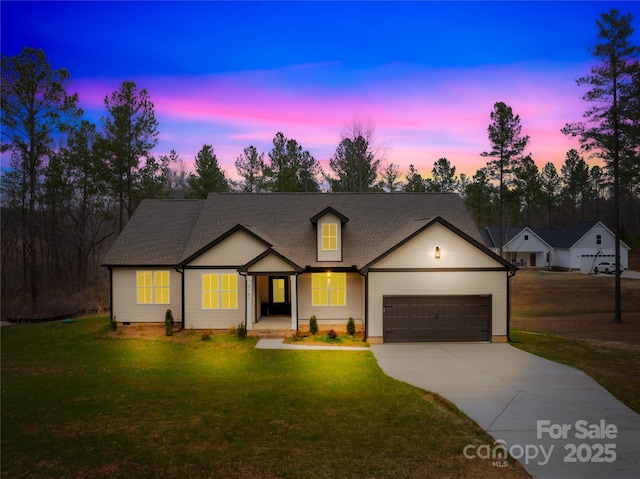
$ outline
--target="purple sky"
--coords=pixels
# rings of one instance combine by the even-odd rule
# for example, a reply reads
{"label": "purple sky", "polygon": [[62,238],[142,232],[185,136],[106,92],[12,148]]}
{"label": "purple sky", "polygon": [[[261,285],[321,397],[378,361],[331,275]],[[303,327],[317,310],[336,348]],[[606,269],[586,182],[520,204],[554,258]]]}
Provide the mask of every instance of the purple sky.
{"label": "purple sky", "polygon": [[[566,122],[579,121],[587,106],[580,98],[583,91],[574,81],[587,73],[594,62],[588,50],[597,40],[596,18],[613,8],[634,15],[634,27],[640,26],[639,2],[180,2],[0,2],[2,55],[16,55],[25,45],[44,49],[53,68],[68,68],[86,118],[97,123],[106,114],[103,101],[125,80],[133,80],[150,94],[160,126],[160,140],[153,153],[160,156],[174,149],[189,164],[203,144],[212,144],[226,176],[236,178],[235,159],[250,144],[267,154],[277,131],[295,139],[328,169],[328,162],[340,140],[340,133],[356,120],[374,125],[377,144],[387,147],[386,160],[400,165],[403,175],[411,162],[425,176],[437,159],[445,156],[459,171],[471,175],[487,162],[479,154],[490,149],[486,132],[494,102],[504,101],[520,116],[524,134],[532,137],[528,149],[539,166],[552,160],[558,167],[577,142],[559,133]],[[640,44],[638,31],[633,40]]]}

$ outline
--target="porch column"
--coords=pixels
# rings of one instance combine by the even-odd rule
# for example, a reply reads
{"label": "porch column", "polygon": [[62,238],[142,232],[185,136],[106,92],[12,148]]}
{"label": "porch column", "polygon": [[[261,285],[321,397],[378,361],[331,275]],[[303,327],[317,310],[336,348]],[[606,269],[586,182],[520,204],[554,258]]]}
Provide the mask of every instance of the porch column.
{"label": "porch column", "polygon": [[246,301],[246,329],[247,331],[251,330],[254,322],[254,315],[255,309],[253,305],[253,276],[247,274],[246,279],[246,295],[245,293]]}
{"label": "porch column", "polygon": [[290,287],[291,305],[291,330],[297,330],[297,275],[292,275],[290,283],[291,283]]}

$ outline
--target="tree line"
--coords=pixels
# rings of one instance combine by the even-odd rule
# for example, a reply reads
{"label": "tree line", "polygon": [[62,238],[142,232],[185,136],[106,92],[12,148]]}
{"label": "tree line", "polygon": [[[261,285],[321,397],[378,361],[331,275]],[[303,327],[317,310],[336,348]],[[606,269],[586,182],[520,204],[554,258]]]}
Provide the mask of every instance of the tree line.
{"label": "tree line", "polygon": [[[602,42],[592,52],[599,62],[590,75],[577,81],[592,87],[583,99],[594,104],[584,113],[584,121],[565,125],[564,133],[580,138],[581,150],[568,150],[559,172],[551,161],[539,168],[526,149],[530,138],[522,133],[521,120],[505,102],[496,102],[489,116],[488,137],[489,151],[479,152],[488,162],[472,176],[460,174],[445,156],[434,161],[432,170],[420,172],[412,165],[403,173],[398,165],[386,160],[385,149],[376,146],[373,126],[355,121],[345,129],[329,162],[329,173],[297,140],[276,132],[270,152],[261,152],[250,144],[235,159],[236,182],[221,168],[212,144],[204,144],[194,158],[194,172],[190,172],[175,149],[167,155],[154,155],[160,129],[149,93],[128,80],[104,99],[104,114],[97,125],[84,119],[77,94],[69,94],[70,73],[63,69],[53,70],[43,51],[25,47],[17,57],[2,57],[2,152],[11,158],[10,167],[2,172],[2,316],[66,313],[75,308],[96,309],[108,303],[107,272],[98,264],[143,198],[205,198],[210,192],[364,192],[401,193],[458,192],[479,225],[558,227],[574,221],[602,220],[612,226],[621,217],[622,234],[628,242],[640,245],[640,131],[640,71],[637,47],[629,44],[632,17],[612,10],[598,21]],[[603,166],[589,166],[587,160],[595,156],[603,161]]]}

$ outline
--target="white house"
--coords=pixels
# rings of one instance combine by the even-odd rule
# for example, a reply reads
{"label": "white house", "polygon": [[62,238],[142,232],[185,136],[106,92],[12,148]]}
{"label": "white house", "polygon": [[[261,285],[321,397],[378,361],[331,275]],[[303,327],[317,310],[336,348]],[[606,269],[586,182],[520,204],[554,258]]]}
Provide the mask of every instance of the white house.
{"label": "white house", "polygon": [[111,277],[111,315],[118,323],[163,322],[165,311],[170,308],[186,329],[225,329],[242,323],[249,330],[276,317],[285,318],[293,331],[315,316],[321,324],[345,324],[350,317],[361,324],[369,342],[440,341],[505,341],[508,334],[509,308],[509,280],[517,268],[487,248],[458,194],[303,194],[231,194],[212,194],[205,200],[150,200],[142,202],[104,260]]}
{"label": "white house", "polygon": [[[580,223],[571,224],[561,229],[542,229],[526,227],[509,227],[503,229],[503,254],[506,259],[521,268],[556,268],[570,271],[579,270],[589,274],[599,262],[608,261],[613,263],[615,256],[615,234],[602,223],[598,222]],[[499,249],[499,227],[488,227],[481,231],[486,244],[496,253]],[[628,268],[628,257],[629,247],[621,240],[620,245],[620,261],[624,269]]]}

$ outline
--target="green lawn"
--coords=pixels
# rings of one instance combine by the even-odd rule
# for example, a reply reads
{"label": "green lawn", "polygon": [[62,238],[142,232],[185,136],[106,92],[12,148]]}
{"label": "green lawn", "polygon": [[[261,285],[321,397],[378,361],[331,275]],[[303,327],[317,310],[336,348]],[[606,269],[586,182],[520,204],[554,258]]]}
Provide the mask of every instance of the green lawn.
{"label": "green lawn", "polygon": [[542,357],[580,369],[596,380],[610,392],[630,408],[640,413],[640,349],[634,347],[614,346],[605,342],[600,342],[589,340],[564,338],[547,334],[511,329],[512,344],[519,348]]}
{"label": "green lawn", "polygon": [[291,351],[255,350],[255,339],[240,340],[229,335],[212,336],[210,341],[201,341],[201,333],[186,331],[168,338],[125,339],[108,330],[106,317],[82,319],[72,324],[16,325],[2,329],[2,477],[12,478],[137,477],[142,478],[267,477],[528,477],[519,464],[512,462],[508,468],[492,468],[490,460],[466,460],[462,454],[465,444],[492,444],[492,439],[456,408],[441,398],[384,376],[370,351]]}

